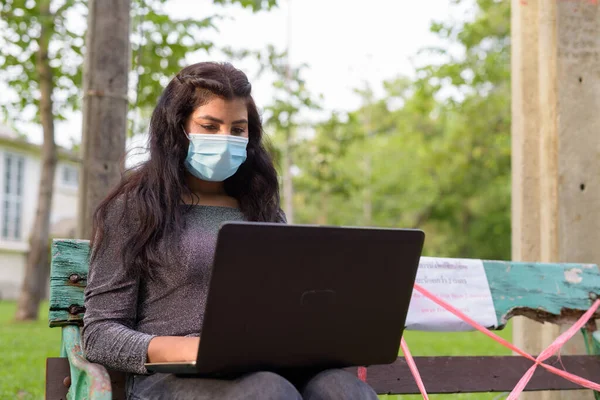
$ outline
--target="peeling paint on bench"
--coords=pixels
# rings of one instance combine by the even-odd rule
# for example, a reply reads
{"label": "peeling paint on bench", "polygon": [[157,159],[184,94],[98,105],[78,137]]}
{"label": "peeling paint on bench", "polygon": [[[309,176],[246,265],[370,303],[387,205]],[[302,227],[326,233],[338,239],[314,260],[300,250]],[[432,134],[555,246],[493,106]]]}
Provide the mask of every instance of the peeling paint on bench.
{"label": "peeling paint on bench", "polygon": [[[484,266],[490,287],[499,324],[505,325],[511,317],[518,315],[525,316],[540,322],[550,322],[559,324],[575,322],[591,305],[593,301],[600,292],[600,272],[595,264],[569,264],[510,262],[496,261],[484,261]],[[596,318],[600,318],[600,314],[596,314]]]}

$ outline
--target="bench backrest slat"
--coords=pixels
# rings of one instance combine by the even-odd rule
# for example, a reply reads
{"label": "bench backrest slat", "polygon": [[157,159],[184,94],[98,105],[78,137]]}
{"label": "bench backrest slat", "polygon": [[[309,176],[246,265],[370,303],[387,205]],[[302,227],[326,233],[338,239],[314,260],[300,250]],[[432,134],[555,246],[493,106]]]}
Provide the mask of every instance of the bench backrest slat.
{"label": "bench backrest slat", "polygon": [[[484,268],[490,288],[499,325],[501,329],[513,315],[523,315],[541,322],[569,323],[574,321],[591,306],[593,296],[600,291],[600,272],[596,265],[578,264],[523,263],[519,262],[483,261]],[[60,326],[82,323],[84,311],[84,289],[87,282],[89,246],[89,242],[84,240],[58,239],[53,242],[52,251],[49,326]],[[444,331],[448,327],[440,326],[439,330]],[[429,270],[428,274],[437,273]],[[600,313],[595,317],[600,318]]]}
{"label": "bench backrest slat", "polygon": [[84,312],[84,290],[87,283],[88,269],[89,242],[85,240],[77,240],[65,239],[65,240],[53,240],[50,281],[50,296],[49,323],[51,327],[73,324],[82,324]]}
{"label": "bench backrest slat", "polygon": [[550,322],[560,324],[567,324],[575,322],[593,303],[592,295],[600,293],[600,272],[597,266],[592,264],[544,263],[535,263],[492,261],[483,261],[494,304],[499,325],[505,325],[512,316],[522,315],[539,322]]}

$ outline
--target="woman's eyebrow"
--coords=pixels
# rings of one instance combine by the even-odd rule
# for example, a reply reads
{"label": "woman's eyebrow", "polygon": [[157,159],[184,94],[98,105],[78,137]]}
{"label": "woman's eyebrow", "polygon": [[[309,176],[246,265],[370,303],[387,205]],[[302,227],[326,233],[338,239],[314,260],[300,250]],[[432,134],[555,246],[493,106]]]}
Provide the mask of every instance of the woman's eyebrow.
{"label": "woman's eyebrow", "polygon": [[[212,121],[217,123],[224,124],[224,121],[222,120],[209,115],[204,115],[196,117],[196,119],[204,119]],[[242,124],[247,123],[249,122],[245,119],[241,119],[239,120],[233,121],[232,124]]]}
{"label": "woman's eyebrow", "polygon": [[225,122],[219,119],[214,117],[213,117],[209,115],[200,115],[202,116],[198,116],[194,119],[204,119],[219,123],[223,124]]}

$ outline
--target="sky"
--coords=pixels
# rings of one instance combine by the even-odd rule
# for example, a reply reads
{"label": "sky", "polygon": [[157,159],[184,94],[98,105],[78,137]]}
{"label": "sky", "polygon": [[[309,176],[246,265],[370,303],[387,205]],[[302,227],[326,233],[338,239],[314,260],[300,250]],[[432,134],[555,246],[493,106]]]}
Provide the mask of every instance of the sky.
{"label": "sky", "polygon": [[[209,0],[169,0],[167,11],[174,17],[183,18],[196,16],[200,19],[213,14],[223,15],[224,19],[217,22],[218,31],[203,31],[203,40],[211,40],[219,47],[229,46],[238,49],[261,49],[270,44],[281,50],[285,49],[289,39],[290,60],[292,64],[307,63],[304,75],[309,91],[314,94],[323,96],[322,103],[324,110],[348,111],[361,105],[359,99],[352,90],[363,85],[366,80],[379,94],[382,81],[399,76],[414,76],[415,65],[432,61],[426,56],[417,56],[418,51],[425,47],[439,44],[438,39],[428,30],[432,20],[446,20],[460,12],[450,4],[451,0],[371,0],[367,1],[333,0],[280,0],[279,8],[266,12],[253,13],[238,6],[216,6]],[[81,113],[75,113],[65,122],[56,124],[56,140],[59,145],[69,146],[72,141],[79,142],[81,129]],[[269,79],[252,80],[254,97],[259,107],[268,103],[271,93]],[[225,60],[223,54],[200,52],[186,57],[189,63],[208,60]],[[26,129],[31,141],[41,144],[42,136],[40,127],[29,125]],[[239,63],[235,64],[252,78],[251,64]],[[138,146],[141,142],[137,140],[130,146]]]}

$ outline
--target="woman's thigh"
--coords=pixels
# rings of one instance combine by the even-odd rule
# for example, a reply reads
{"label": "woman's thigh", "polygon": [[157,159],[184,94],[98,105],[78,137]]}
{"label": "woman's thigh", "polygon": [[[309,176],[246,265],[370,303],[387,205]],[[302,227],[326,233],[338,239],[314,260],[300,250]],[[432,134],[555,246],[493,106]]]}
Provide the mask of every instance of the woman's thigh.
{"label": "woman's thigh", "polygon": [[176,400],[185,400],[226,399],[231,400],[254,399],[277,400],[300,400],[301,396],[292,384],[284,378],[276,374],[268,372],[258,372],[233,380],[223,380],[180,377],[170,374],[155,374],[147,376],[134,376],[128,392],[128,398],[132,400],[161,400],[165,399]]}
{"label": "woman's thigh", "polygon": [[358,379],[358,377],[346,371],[338,369],[330,369],[317,374],[305,384],[302,390],[302,395],[305,400],[377,400],[377,396],[373,389],[366,383]]}

